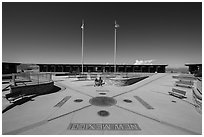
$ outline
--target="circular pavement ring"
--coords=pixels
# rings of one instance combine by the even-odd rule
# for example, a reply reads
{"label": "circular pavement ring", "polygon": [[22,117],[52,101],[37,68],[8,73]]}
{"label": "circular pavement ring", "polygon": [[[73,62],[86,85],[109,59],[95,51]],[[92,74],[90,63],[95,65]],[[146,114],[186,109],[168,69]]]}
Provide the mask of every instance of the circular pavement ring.
{"label": "circular pavement ring", "polygon": [[128,99],[124,99],[123,101],[127,103],[131,103],[132,101]]}
{"label": "circular pavement ring", "polygon": [[79,103],[77,102],[82,102],[84,100],[80,99],[77,99],[73,101],[75,102]]}
{"label": "circular pavement ring", "polygon": [[90,104],[91,104],[95,106],[101,106],[102,107],[115,105],[117,102],[114,98],[110,97],[106,97],[101,96],[92,98],[89,100]]}
{"label": "circular pavement ring", "polygon": [[98,112],[98,115],[103,117],[108,116],[111,114],[109,112],[105,110],[102,110]]}
{"label": "circular pavement ring", "polygon": [[98,93],[101,95],[106,95],[106,93],[102,92],[103,93]]}

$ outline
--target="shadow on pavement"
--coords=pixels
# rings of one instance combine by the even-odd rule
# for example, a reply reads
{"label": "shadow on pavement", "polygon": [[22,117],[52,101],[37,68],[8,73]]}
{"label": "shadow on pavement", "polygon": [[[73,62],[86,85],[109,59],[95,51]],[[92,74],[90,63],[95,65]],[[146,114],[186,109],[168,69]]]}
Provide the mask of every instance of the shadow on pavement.
{"label": "shadow on pavement", "polygon": [[2,109],[2,113],[4,113],[9,110],[13,108],[18,105],[21,105],[29,101],[35,101],[34,98],[38,96],[46,95],[50,94],[55,93],[61,90],[62,89],[56,86],[54,86],[52,90],[49,92],[41,94],[33,95],[28,96],[30,97],[23,97],[23,98],[13,102],[12,104],[8,106],[3,110]]}

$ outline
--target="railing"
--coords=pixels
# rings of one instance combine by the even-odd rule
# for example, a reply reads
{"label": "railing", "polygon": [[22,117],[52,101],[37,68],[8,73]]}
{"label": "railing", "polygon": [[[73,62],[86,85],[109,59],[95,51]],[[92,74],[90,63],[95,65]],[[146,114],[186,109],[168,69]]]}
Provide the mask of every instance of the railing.
{"label": "railing", "polygon": [[36,72],[38,73],[34,72],[25,72],[21,73],[11,74],[12,77],[11,82],[13,86],[15,86],[23,84],[25,85],[30,84],[40,84],[45,83],[52,82],[52,73],[40,73]]}
{"label": "railing", "polygon": [[197,80],[195,84],[195,87],[202,96],[202,78],[197,77]]}
{"label": "railing", "polygon": [[193,100],[196,105],[196,110],[200,113],[202,113],[202,78],[197,77],[197,79],[194,84],[194,87],[192,91],[193,91]]}
{"label": "railing", "polygon": [[117,72],[119,73],[89,73],[74,75],[69,75],[70,78],[78,78],[80,80],[93,80],[98,77],[102,77],[102,79],[117,78],[136,78],[150,76],[154,75],[156,73],[121,73]]}

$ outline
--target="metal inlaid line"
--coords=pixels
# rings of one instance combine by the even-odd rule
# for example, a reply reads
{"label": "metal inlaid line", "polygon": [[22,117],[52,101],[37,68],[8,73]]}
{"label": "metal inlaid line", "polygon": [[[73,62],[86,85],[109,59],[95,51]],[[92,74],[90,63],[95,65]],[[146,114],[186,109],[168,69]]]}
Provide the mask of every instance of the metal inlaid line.
{"label": "metal inlaid line", "polygon": [[93,105],[89,105],[84,107],[83,107],[70,112],[66,113],[50,119],[46,119],[35,123],[29,125],[15,130],[5,133],[2,134],[5,135],[13,135],[20,134],[21,133],[29,130],[43,125],[46,124],[51,121],[62,117],[70,114],[81,110],[88,107],[92,106]]}
{"label": "metal inlaid line", "polygon": [[18,129],[5,133],[2,134],[4,135],[15,135],[26,131],[34,128],[45,124],[49,122],[47,120],[43,120],[32,124]]}
{"label": "metal inlaid line", "polygon": [[66,87],[81,94],[91,97],[94,97],[90,95],[78,90],[72,88],[66,85]]}
{"label": "metal inlaid line", "polygon": [[133,113],[141,116],[149,119],[160,123],[165,125],[170,126],[174,128],[176,128],[184,131],[194,135],[201,135],[198,133],[185,128],[172,124],[165,121],[162,121],[156,118],[155,118],[142,114],[128,109],[117,105],[114,105],[117,107],[122,109]]}
{"label": "metal inlaid line", "polygon": [[146,83],[144,83],[144,84],[137,87],[128,91],[118,94],[114,96],[111,97],[116,97],[122,95],[136,90],[146,85],[150,84],[150,83],[159,79],[166,76],[168,74],[164,75],[158,78],[152,80]]}
{"label": "metal inlaid line", "polygon": [[[196,105],[186,100],[180,99],[176,97],[172,96],[170,97],[173,97],[178,100],[185,102],[195,107],[196,107]],[[169,96],[169,94],[161,92],[154,91],[150,91],[153,92],[161,94]]]}
{"label": "metal inlaid line", "polygon": [[116,105],[115,106],[117,107],[125,110],[136,114],[146,118],[150,119],[154,121],[160,122],[160,120],[156,118],[151,117],[140,113],[138,112],[133,111],[123,107]]}
{"label": "metal inlaid line", "polygon": [[78,111],[91,106],[93,105],[87,105],[87,106],[80,108],[70,112],[60,115],[50,119],[47,120],[50,121],[51,121],[62,117],[70,114]]}

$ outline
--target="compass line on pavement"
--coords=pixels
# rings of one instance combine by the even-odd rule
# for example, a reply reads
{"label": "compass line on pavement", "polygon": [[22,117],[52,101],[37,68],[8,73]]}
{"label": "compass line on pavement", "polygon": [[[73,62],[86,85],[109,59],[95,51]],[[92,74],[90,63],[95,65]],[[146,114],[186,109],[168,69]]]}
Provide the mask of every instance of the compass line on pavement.
{"label": "compass line on pavement", "polygon": [[47,120],[50,121],[51,121],[62,117],[70,114],[78,111],[91,106],[93,105],[88,105],[83,107],[72,111],[58,116],[50,119]]}
{"label": "compass line on pavement", "polygon": [[46,124],[51,121],[62,117],[78,111],[91,106],[93,105],[87,105],[87,106],[80,108],[70,112],[66,113],[50,119],[46,120],[39,121],[35,123],[29,125],[18,129],[16,129],[12,131],[6,132],[8,133],[3,133],[3,135],[13,135],[20,134],[21,133],[29,130],[43,125]]}
{"label": "compass line on pavement", "polygon": [[159,120],[160,119],[155,118],[142,114],[138,112],[133,111],[129,109],[116,105],[115,106],[122,109],[133,113],[141,116],[152,120],[160,123],[165,125],[170,126],[174,128],[179,129],[194,135],[201,135],[198,133],[185,128],[172,124],[168,122]]}
{"label": "compass line on pavement", "polygon": [[144,84],[137,87],[128,91],[121,93],[113,96],[111,97],[116,97],[122,95],[136,90],[140,88],[153,82],[154,81],[155,81],[163,77],[167,76],[168,75],[164,75],[160,77],[152,80],[146,83],[144,83]]}
{"label": "compass line on pavement", "polygon": [[66,85],[64,85],[65,87],[72,90],[84,95],[91,97],[94,97],[90,95],[78,90],[72,88]]}

